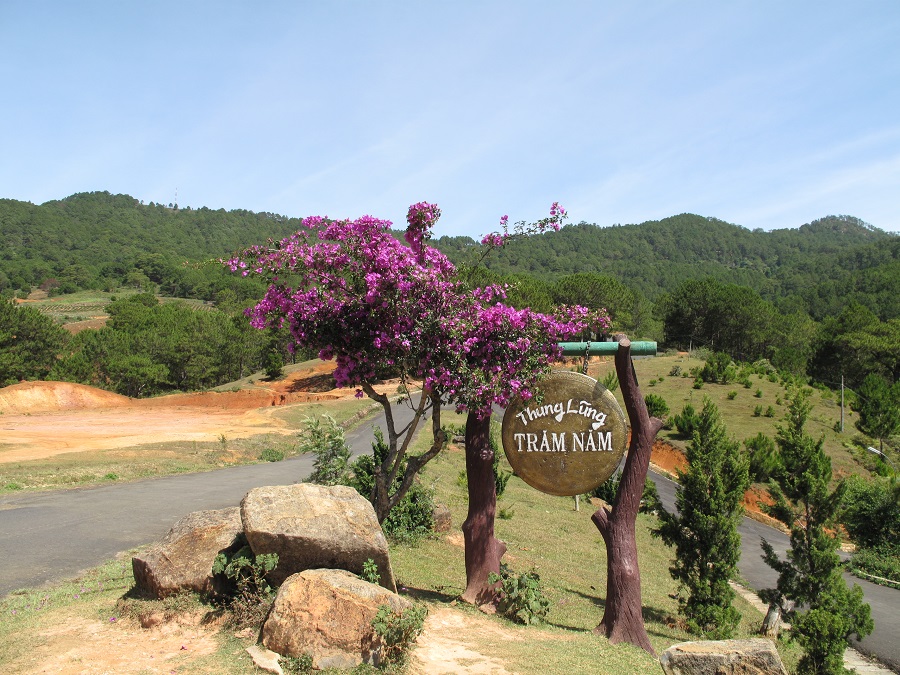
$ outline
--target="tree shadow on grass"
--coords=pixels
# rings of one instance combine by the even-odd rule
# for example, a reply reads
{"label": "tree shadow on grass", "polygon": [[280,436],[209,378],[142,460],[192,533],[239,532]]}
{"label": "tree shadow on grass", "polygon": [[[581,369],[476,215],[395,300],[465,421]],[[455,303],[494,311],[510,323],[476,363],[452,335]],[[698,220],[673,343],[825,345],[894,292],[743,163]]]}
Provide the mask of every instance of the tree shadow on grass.
{"label": "tree shadow on grass", "polygon": [[448,604],[458,599],[463,592],[462,588],[440,586],[436,589],[423,589],[404,585],[397,587],[401,595],[409,597],[416,600],[423,601]]}

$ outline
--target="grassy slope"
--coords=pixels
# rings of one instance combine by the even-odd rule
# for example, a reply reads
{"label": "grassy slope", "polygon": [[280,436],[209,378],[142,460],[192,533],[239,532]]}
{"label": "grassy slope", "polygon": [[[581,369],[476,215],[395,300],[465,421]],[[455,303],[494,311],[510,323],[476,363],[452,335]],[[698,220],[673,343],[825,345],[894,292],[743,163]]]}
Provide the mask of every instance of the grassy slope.
{"label": "grassy slope", "polygon": [[[659,672],[653,657],[629,645],[615,645],[591,633],[602,617],[605,588],[605,547],[590,519],[591,507],[586,505],[576,513],[573,500],[540,494],[513,476],[499,505],[511,518],[497,521],[497,535],[509,544],[506,562],[517,572],[537,570],[552,606],[546,625],[521,628],[500,617],[489,619],[520,639],[498,639],[496,634],[472,634],[467,636],[474,650],[504,663],[509,671],[529,675],[567,675],[584,672],[612,675]],[[129,565],[117,560],[87,574],[86,579],[11,596],[0,603],[0,664],[21,665],[30,653],[44,653],[53,646],[45,631],[79,617],[107,623],[116,616],[124,629],[135,629],[134,622],[124,619],[116,602],[131,586]],[[466,488],[458,478],[464,466],[464,453],[451,448],[427,466],[422,479],[435,488],[437,499],[451,507],[453,528],[449,534],[422,541],[418,546],[392,545],[394,571],[404,591],[435,608],[454,605],[463,612],[477,611],[454,601],[464,587],[464,563],[459,528],[466,513]],[[671,552],[648,532],[655,519],[641,514],[637,522],[645,619],[652,644],[658,652],[692,637],[678,628],[676,619],[675,586],[667,571]],[[178,661],[178,673],[224,672],[255,673],[242,650],[251,640],[238,641],[230,631],[222,630],[216,654]],[[739,634],[751,637],[762,616],[739,597],[734,603],[744,615]],[[419,437],[420,450],[426,437]]]}

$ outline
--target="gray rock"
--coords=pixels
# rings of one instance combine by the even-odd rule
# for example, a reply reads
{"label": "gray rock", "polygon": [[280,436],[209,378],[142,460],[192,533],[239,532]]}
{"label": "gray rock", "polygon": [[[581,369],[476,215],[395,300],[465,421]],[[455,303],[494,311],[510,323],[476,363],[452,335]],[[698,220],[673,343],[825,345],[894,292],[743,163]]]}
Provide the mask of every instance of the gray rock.
{"label": "gray rock", "polygon": [[215,593],[221,591],[218,580],[214,579],[211,571],[214,559],[219,552],[236,550],[243,528],[238,507],[226,509],[194,512],[177,521],[165,537],[146,552],[132,558],[133,572],[138,588],[153,597],[162,598],[185,589],[202,593]]}
{"label": "gray rock", "polygon": [[333,569],[316,569],[303,571],[288,578],[279,590],[270,612],[263,626],[261,641],[265,647],[282,655],[295,657],[307,654],[312,657],[314,668],[352,668],[362,663],[378,665],[381,645],[371,625],[380,605],[386,604],[399,613],[412,605],[409,601],[379,586],[369,583],[346,571]]}
{"label": "gray rock", "polygon": [[279,654],[258,645],[252,645],[245,650],[253,661],[255,666],[264,671],[273,673],[276,675],[284,675],[284,672],[279,662]]}
{"label": "gray rock", "polygon": [[665,651],[659,660],[666,675],[788,675],[772,641],[759,638],[757,639],[687,642],[674,645]]}
{"label": "gray rock", "polygon": [[241,516],[247,540],[255,554],[276,553],[279,557],[278,566],[269,576],[272,583],[279,585],[289,576],[304,570],[322,568],[345,570],[362,575],[364,563],[370,559],[376,563],[384,588],[396,592],[396,585],[390,561],[387,542],[370,502],[348,486],[295,485],[254,488],[241,501]]}

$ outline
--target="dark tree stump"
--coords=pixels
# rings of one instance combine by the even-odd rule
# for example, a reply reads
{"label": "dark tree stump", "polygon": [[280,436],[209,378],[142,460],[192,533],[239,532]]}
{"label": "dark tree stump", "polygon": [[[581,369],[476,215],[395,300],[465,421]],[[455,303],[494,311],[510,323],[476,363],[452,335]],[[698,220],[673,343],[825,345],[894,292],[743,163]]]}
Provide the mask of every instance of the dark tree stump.
{"label": "dark tree stump", "polygon": [[466,588],[461,597],[464,601],[477,605],[487,604],[495,599],[495,585],[488,582],[490,572],[499,574],[501,557],[506,553],[506,545],[494,537],[494,524],[496,508],[496,492],[493,469],[494,454],[489,442],[491,416],[481,419],[470,413],[467,418],[465,448],[468,485],[468,515],[462,526],[465,548]]}
{"label": "dark tree stump", "polygon": [[618,492],[611,507],[604,507],[593,513],[592,520],[602,535],[607,548],[607,594],[604,616],[594,632],[606,636],[612,643],[627,642],[642,648],[655,656],[643,623],[640,578],[636,540],[635,525],[648,469],[653,442],[663,423],[661,419],[649,417],[646,405],[640,392],[630,353],[630,340],[620,335],[618,350],[615,357],[615,365],[631,427],[630,445]]}

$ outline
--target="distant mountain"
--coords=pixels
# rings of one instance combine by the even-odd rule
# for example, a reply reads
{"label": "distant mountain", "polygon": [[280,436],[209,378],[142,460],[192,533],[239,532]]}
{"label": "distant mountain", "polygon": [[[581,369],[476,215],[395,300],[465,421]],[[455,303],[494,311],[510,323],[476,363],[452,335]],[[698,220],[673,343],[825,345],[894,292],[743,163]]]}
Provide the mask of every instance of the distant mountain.
{"label": "distant mountain", "polygon": [[168,286],[164,291],[179,295],[178,281],[185,276],[183,264],[186,260],[200,261],[225,255],[247,245],[264,242],[268,238],[280,239],[300,229],[300,220],[269,213],[257,213],[241,210],[182,209],[155,204],[144,205],[129,195],[113,195],[107,192],[78,193],[64,199],[39,205],[7,199],[0,200],[0,290],[15,289],[26,291],[42,284],[60,285],[66,290],[116,287],[129,279],[138,283],[143,279]]}
{"label": "distant mountain", "polygon": [[[885,320],[900,316],[900,238],[849,216],[828,216],[794,229],[754,231],[716,219],[692,214],[683,214],[656,221],[604,227],[584,222],[516,242],[488,257],[485,263],[495,275],[525,274],[549,282],[580,271],[607,275],[652,300],[673,291],[685,280],[706,277],[753,288],[786,311],[805,310],[817,319],[835,313],[849,301],[859,301]],[[116,288],[124,284],[155,288],[166,294],[214,299],[224,286],[243,298],[259,291],[256,286],[237,287],[242,283],[213,266],[199,270],[183,266],[185,261],[200,261],[222,256],[248,245],[287,236],[300,228],[300,219],[271,213],[144,204],[129,196],[92,191],[39,205],[8,199],[0,199],[0,293],[25,292],[42,284],[59,292],[95,288]],[[477,247],[469,237],[440,237],[434,244],[459,264]]]}
{"label": "distant mountain", "polygon": [[[873,298],[871,283],[883,288],[885,278],[900,283],[900,238],[849,216],[828,216],[795,229],[751,230],[716,219],[690,214],[632,225],[602,227],[584,222],[514,242],[487,258],[486,264],[492,271],[504,275],[527,273],[549,281],[574,273],[589,272],[611,276],[653,300],[673,290],[686,280],[707,277],[753,288],[766,298],[822,317],[851,299],[861,299],[880,315],[900,316],[900,302],[886,297]],[[463,261],[476,242],[467,237],[441,237],[435,245],[456,261]],[[828,301],[822,302],[822,287],[827,288]],[[875,293],[887,296],[885,287]]]}

